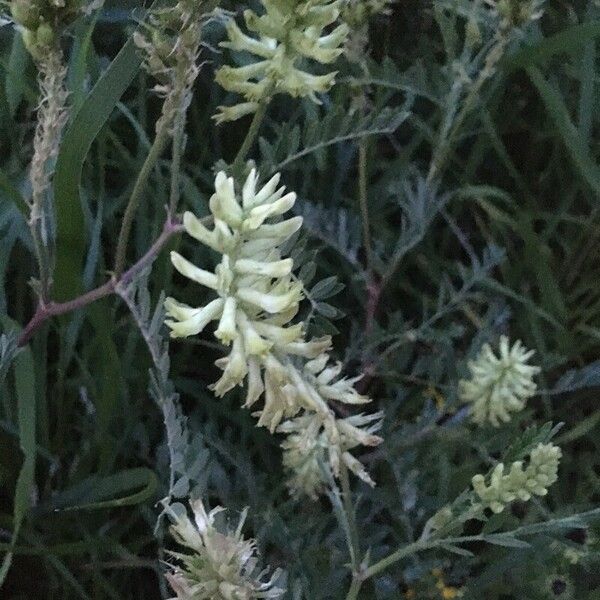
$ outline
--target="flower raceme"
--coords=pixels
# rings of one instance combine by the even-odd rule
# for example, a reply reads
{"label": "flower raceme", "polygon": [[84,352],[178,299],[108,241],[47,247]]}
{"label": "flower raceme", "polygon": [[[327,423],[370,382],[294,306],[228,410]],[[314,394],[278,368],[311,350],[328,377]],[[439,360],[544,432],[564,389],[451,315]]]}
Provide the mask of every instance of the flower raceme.
{"label": "flower raceme", "polygon": [[[320,458],[325,456],[334,475],[338,475],[342,463],[366,482],[373,483],[362,466],[348,451],[359,445],[374,446],[383,441],[373,433],[380,427],[381,414],[337,419],[331,401],[351,405],[361,405],[371,402],[369,398],[358,393],[352,385],[358,380],[340,377],[342,366],[330,361],[331,338],[327,336],[306,340],[303,323],[293,323],[302,297],[303,285],[293,277],[293,260],[281,256],[280,245],[301,228],[302,217],[282,218],[294,205],[297,195],[279,186],[280,176],[276,175],[262,187],[258,187],[258,173],[253,169],[237,195],[234,179],[221,172],[216,176],[214,193],[209,202],[215,225],[210,230],[190,212],[184,214],[184,226],[189,235],[223,256],[213,272],[201,269],[176,252],[171,255],[173,266],[185,277],[214,291],[217,297],[203,307],[195,308],[168,298],[165,304],[172,337],[185,337],[198,334],[213,321],[218,322],[214,336],[231,351],[216,363],[223,372],[221,377],[211,388],[218,397],[246,383],[246,407],[253,407],[263,398],[262,407],[252,414],[258,417],[258,425],[290,435],[284,445],[286,466],[292,473],[290,488],[293,493],[305,492],[312,496],[322,487],[323,471]],[[299,428],[309,425],[319,436],[319,444],[310,448],[298,436]]]}
{"label": "flower raceme", "polygon": [[[135,31],[134,38],[136,45],[143,53],[145,69],[159,81],[159,85],[155,87],[155,91],[166,98],[179,92],[191,97],[191,89],[200,69],[196,63],[199,52],[201,33],[205,7],[204,3],[193,0],[181,0],[168,9],[157,9],[151,12],[148,22],[144,24],[144,30]],[[189,98],[185,104],[189,104]]]}
{"label": "flower raceme", "polygon": [[176,541],[192,553],[169,552],[171,556],[179,561],[179,565],[171,565],[171,571],[166,575],[169,583],[176,594],[175,600],[249,600],[263,598],[281,598],[286,591],[275,586],[275,582],[281,577],[281,571],[277,570],[268,578],[268,569],[261,570],[258,565],[256,545],[253,540],[245,540],[241,534],[247,511],[243,512],[237,528],[232,531],[217,524],[218,515],[226,509],[218,507],[207,513],[200,500],[191,503],[194,516],[194,522],[186,515],[177,517],[171,531]]}
{"label": "flower raceme", "polygon": [[[340,15],[341,2],[328,0],[261,0],[265,13],[259,16],[253,10],[245,10],[244,15],[246,28],[254,35],[245,34],[232,18],[227,21],[228,41],[221,43],[223,47],[253,55],[257,61],[242,67],[223,66],[217,73],[216,80],[225,90],[243,95],[245,102],[232,106],[221,106],[215,118],[217,122],[232,121],[257,111],[260,104],[275,93],[285,93],[295,97],[308,97],[318,103],[316,94],[328,91],[334,82],[336,73],[332,72],[322,75],[316,75],[300,67],[300,63],[306,59],[323,64],[329,64],[335,61],[342,52],[349,29],[345,24],[334,26]],[[324,33],[325,29],[331,27],[331,31]]]}
{"label": "flower raceme", "polygon": [[290,473],[288,484],[291,494],[297,497],[305,495],[315,500],[325,487],[322,465],[342,462],[366,483],[373,486],[373,481],[361,463],[348,451],[362,444],[369,446],[377,445],[382,440],[373,434],[380,429],[383,412],[366,415],[356,415],[336,421],[333,429],[330,422],[322,420],[317,413],[307,413],[282,423],[277,431],[288,435],[282,445],[283,451],[283,464]]}
{"label": "flower raceme", "polygon": [[[302,293],[302,285],[292,279],[292,259],[281,259],[278,246],[301,227],[302,220],[296,217],[276,224],[264,223],[268,218],[281,215],[292,207],[297,196],[293,193],[284,194],[284,188],[277,189],[279,177],[275,177],[260,190],[256,191],[257,176],[253,171],[244,186],[242,204],[236,198],[233,179],[220,172],[215,181],[215,193],[210,200],[210,208],[214,218],[215,227],[211,232],[191,213],[184,214],[184,226],[191,236],[223,255],[214,273],[199,268],[174,251],[171,256],[174,267],[184,276],[215,291],[218,297],[203,308],[191,308],[168,298],[166,305],[167,314],[173,319],[167,322],[172,331],[172,337],[184,337],[200,333],[212,320],[219,320],[214,336],[225,345],[233,346],[229,357],[219,362],[224,371],[223,376],[214,386],[215,395],[221,396],[243,381],[248,374],[250,382],[247,403],[252,404],[262,392],[255,380],[260,362],[266,359],[270,350],[275,347],[286,352],[307,353],[328,348],[329,341],[302,343],[302,325],[284,327],[297,312]],[[274,358],[268,363],[270,375],[276,378],[277,364]]]}
{"label": "flower raceme", "polygon": [[481,503],[484,508],[490,508],[495,514],[503,511],[507,504],[515,500],[528,501],[533,495],[544,496],[548,493],[548,488],[557,481],[558,467],[561,454],[560,448],[552,444],[540,444],[531,451],[528,467],[524,468],[521,460],[512,463],[508,472],[506,474],[504,463],[498,463],[491,473],[489,484],[486,483],[486,478],[480,474],[473,477],[472,482],[473,488]]}
{"label": "flower raceme", "polygon": [[510,422],[511,413],[518,412],[524,409],[527,399],[535,395],[537,387],[533,379],[540,370],[537,366],[528,365],[527,362],[535,352],[526,350],[519,340],[510,348],[508,337],[502,336],[500,340],[499,356],[495,355],[489,344],[485,344],[474,361],[469,362],[468,366],[472,378],[459,381],[459,396],[463,402],[472,403],[472,420],[482,427],[488,422],[497,427],[503,422]]}

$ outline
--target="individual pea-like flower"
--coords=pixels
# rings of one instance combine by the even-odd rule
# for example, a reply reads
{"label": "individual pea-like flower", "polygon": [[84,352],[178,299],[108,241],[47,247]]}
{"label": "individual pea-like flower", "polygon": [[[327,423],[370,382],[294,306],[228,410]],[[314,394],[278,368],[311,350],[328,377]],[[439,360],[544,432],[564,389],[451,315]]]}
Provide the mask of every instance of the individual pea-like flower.
{"label": "individual pea-like flower", "polygon": [[540,371],[539,367],[526,364],[535,351],[527,351],[519,340],[510,348],[508,337],[502,336],[500,340],[499,355],[495,355],[488,343],[484,345],[475,360],[468,363],[471,379],[459,381],[459,396],[462,401],[471,404],[472,418],[474,422],[481,426],[489,422],[496,428],[503,422],[510,422],[511,413],[522,411],[525,406],[527,399],[535,395],[537,387],[533,378]]}
{"label": "individual pea-like flower", "polygon": [[343,419],[323,419],[322,414],[309,412],[281,424],[277,430],[288,435],[282,444],[283,451],[283,464],[289,474],[287,484],[293,496],[298,497],[305,495],[314,499],[322,492],[327,483],[324,469],[327,465],[335,476],[339,475],[339,465],[340,461],[358,477],[371,486],[375,485],[365,468],[349,451],[359,445],[376,446],[383,440],[375,434],[381,427],[382,412],[368,415],[356,415]]}
{"label": "individual pea-like flower", "polygon": [[486,484],[487,478],[480,474],[474,476],[472,480],[473,488],[483,508],[489,508],[495,513],[501,513],[508,504],[516,500],[527,501],[534,495],[545,496],[548,492],[548,488],[557,481],[559,461],[561,457],[561,449],[553,444],[540,444],[530,452],[529,465],[524,469],[522,461],[513,462],[507,472],[503,463],[499,463],[493,470]]}
{"label": "individual pea-like flower", "polygon": [[248,510],[243,512],[235,530],[230,530],[227,526],[219,527],[217,521],[219,513],[224,512],[224,508],[218,507],[207,513],[202,502],[199,500],[191,503],[194,516],[194,522],[186,515],[178,516],[171,530],[174,539],[181,545],[188,549],[188,553],[172,552],[168,553],[180,563],[170,566],[170,571],[166,576],[177,597],[171,600],[243,600],[281,598],[285,591],[275,585],[282,575],[278,568],[269,576],[270,569],[260,569],[255,540],[243,538],[242,530]]}
{"label": "individual pea-like flower", "polygon": [[296,97],[308,97],[319,104],[316,94],[328,91],[334,82],[336,73],[332,72],[321,75],[316,75],[306,70],[303,61],[307,59],[323,64],[333,63],[343,51],[343,47],[349,28],[344,24],[333,27],[340,15],[339,2],[330,0],[260,0],[265,12],[260,16],[250,9],[244,12],[245,26],[253,35],[245,34],[232,18],[227,21],[228,41],[221,43],[223,47],[253,55],[257,59],[253,63],[240,67],[223,66],[217,71],[216,80],[225,90],[243,95],[245,102],[229,107],[219,107],[219,111],[215,118],[218,122],[231,121],[257,111],[260,104],[276,93],[284,93]]}
{"label": "individual pea-like flower", "polygon": [[[360,463],[349,451],[358,446],[374,446],[383,441],[373,432],[380,427],[381,414],[338,419],[331,404],[362,405],[372,401],[355,390],[354,385],[358,379],[341,377],[342,364],[330,361],[331,337],[306,339],[303,324],[292,322],[299,309],[303,286],[293,275],[293,260],[282,256],[280,246],[301,227],[302,217],[283,219],[283,215],[292,208],[297,196],[279,186],[280,176],[276,175],[260,188],[256,171],[252,170],[238,193],[233,179],[221,172],[215,178],[215,193],[208,202],[215,225],[211,230],[190,212],[184,214],[184,226],[188,234],[221,255],[221,260],[213,272],[199,268],[176,252],[171,255],[173,266],[185,277],[214,291],[217,298],[198,308],[182,304],[170,297],[166,301],[167,324],[174,338],[191,336],[201,332],[213,321],[218,323],[213,335],[223,344],[230,347],[229,354],[215,362],[224,374],[211,388],[219,397],[236,387],[246,384],[245,408],[252,408],[263,399],[259,409],[252,413],[258,420],[258,426],[267,427],[271,432],[296,433],[296,425],[309,420],[326,446],[327,459],[334,476],[338,476],[342,464],[368,483],[373,483]],[[301,447],[299,438],[288,439],[290,454],[284,459],[292,470],[311,452]],[[306,480],[315,477],[315,456],[307,457]],[[316,491],[321,485],[307,483],[293,487]],[[298,446],[295,458],[291,458],[293,445]]]}

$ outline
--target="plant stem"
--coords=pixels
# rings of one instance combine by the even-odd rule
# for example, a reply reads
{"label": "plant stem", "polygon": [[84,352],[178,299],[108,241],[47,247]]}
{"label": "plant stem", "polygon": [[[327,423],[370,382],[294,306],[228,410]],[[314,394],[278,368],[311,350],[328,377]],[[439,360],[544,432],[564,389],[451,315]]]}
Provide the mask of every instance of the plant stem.
{"label": "plant stem", "polygon": [[440,541],[432,541],[430,542],[415,542],[405,546],[366,569],[363,576],[366,579],[375,576],[403,558],[412,554],[428,549],[434,548],[440,544]]}
{"label": "plant stem", "polygon": [[365,249],[366,255],[367,270],[370,275],[372,272],[372,249],[369,220],[368,199],[368,186],[367,145],[365,140],[361,140],[359,144],[359,199],[363,229],[363,244]]}
{"label": "plant stem", "polygon": [[151,173],[161,155],[165,148],[169,138],[169,129],[170,121],[166,119],[161,123],[149,153],[138,176],[123,218],[117,244],[114,272],[114,277],[119,278],[123,272],[125,267],[127,247],[135,214],[147,185]]}
{"label": "plant stem", "polygon": [[363,579],[360,577],[354,576],[352,582],[351,586],[346,597],[346,600],[358,600],[358,595],[362,587]]}
{"label": "plant stem", "polygon": [[472,110],[484,84],[493,74],[508,45],[509,39],[506,30],[499,30],[495,41],[486,58],[483,68],[468,93],[460,111],[456,117],[447,135],[441,139],[437,148],[434,152],[427,178],[427,183],[432,184],[442,176],[452,149],[455,139],[466,119]]}
{"label": "plant stem", "polygon": [[382,572],[403,558],[422,551],[448,546],[453,546],[471,542],[480,542],[506,544],[503,540],[530,536],[551,531],[565,531],[582,526],[582,523],[586,525],[600,519],[600,507],[586,512],[533,524],[523,525],[511,531],[500,533],[465,536],[436,539],[430,539],[424,538],[406,545],[362,571],[358,576],[358,583],[354,582],[346,600],[352,600],[358,597],[358,591],[364,581]]}
{"label": "plant stem", "polygon": [[153,262],[161,250],[173,236],[183,230],[182,224],[168,219],[165,224],[161,234],[143,257],[127,271],[119,277],[114,276],[108,281],[102,285],[70,301],[62,303],[40,303],[34,315],[23,331],[19,339],[19,347],[25,346],[40,327],[50,318],[66,314],[84,307],[115,292],[117,286],[128,282]]}
{"label": "plant stem", "polygon": [[171,167],[171,184],[169,208],[169,214],[173,215],[176,213],[181,193],[180,187],[181,177],[181,165],[184,148],[185,118],[185,110],[179,110],[174,125],[173,141],[172,142],[173,149],[172,153],[173,155]]}
{"label": "plant stem", "polygon": [[354,579],[360,568],[360,548],[358,531],[352,499],[348,469],[343,462],[340,469],[340,480],[342,488],[342,498],[344,509],[348,521],[349,531],[349,545],[351,556],[352,571]]}
{"label": "plant stem", "polygon": [[234,160],[232,167],[234,174],[238,174],[242,167],[244,161],[246,157],[257,137],[262,123],[266,114],[269,101],[268,97],[260,103],[251,123],[250,127],[242,144]]}

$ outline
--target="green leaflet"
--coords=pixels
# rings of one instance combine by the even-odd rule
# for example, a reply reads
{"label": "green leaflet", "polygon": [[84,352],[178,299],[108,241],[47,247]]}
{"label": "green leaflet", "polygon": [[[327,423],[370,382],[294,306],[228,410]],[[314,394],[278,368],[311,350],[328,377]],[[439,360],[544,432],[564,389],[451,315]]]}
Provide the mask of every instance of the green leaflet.
{"label": "green leaflet", "polygon": [[534,46],[528,46],[506,60],[508,68],[517,68],[526,67],[551,57],[555,54],[580,49],[586,41],[600,36],[600,23],[596,22],[589,22],[571,27],[544,39]]}
{"label": "green leaflet", "polygon": [[[16,356],[14,364],[16,394],[17,398],[20,445],[24,458],[20,473],[17,482],[14,497],[13,530],[11,545],[13,549],[18,537],[25,517],[30,507],[31,493],[34,485],[36,448],[36,404],[34,366],[33,355],[28,345]],[[12,562],[13,554],[12,550],[5,555],[0,570],[0,587],[3,584]],[[5,315],[1,319],[5,327],[16,327],[15,323]]]}
{"label": "green leaflet", "polygon": [[104,477],[94,475],[87,478],[75,486],[56,495],[50,504],[40,507],[40,511],[46,512],[51,511],[100,510],[133,505],[142,503],[153,497],[158,485],[158,481],[154,472],[147,468],[136,468],[124,470],[115,474]]}
{"label": "green leaflet", "polygon": [[84,218],[79,191],[84,161],[93,142],[137,72],[142,60],[137,54],[133,40],[129,39],[78,110],[64,136],[57,162],[54,183],[54,192],[57,220],[57,248],[55,278],[55,295],[58,300],[66,300],[76,295],[81,289],[82,273],[86,247],[86,238]]}
{"label": "green leaflet", "polygon": [[537,89],[549,115],[561,136],[574,165],[596,196],[600,196],[600,169],[589,153],[583,138],[571,120],[562,96],[548,81],[536,66],[528,66],[526,70],[532,82]]}
{"label": "green leaflet", "polygon": [[16,33],[13,37],[13,40],[9,59],[8,72],[5,79],[6,89],[6,96],[10,109],[10,115],[14,116],[17,109],[22,99],[24,92],[27,88],[26,76],[25,73],[30,59],[20,34]]}
{"label": "green leaflet", "polygon": [[6,196],[12,200],[17,208],[27,220],[29,212],[26,202],[21,193],[14,186],[4,172],[0,169],[0,190],[2,190]]}

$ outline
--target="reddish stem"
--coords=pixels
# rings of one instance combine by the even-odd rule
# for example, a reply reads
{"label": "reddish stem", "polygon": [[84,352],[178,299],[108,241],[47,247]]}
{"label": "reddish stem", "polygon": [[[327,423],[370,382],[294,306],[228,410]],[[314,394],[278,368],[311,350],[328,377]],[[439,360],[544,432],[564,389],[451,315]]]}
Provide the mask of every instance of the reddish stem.
{"label": "reddish stem", "polygon": [[20,347],[27,345],[38,329],[50,318],[66,314],[84,307],[102,298],[109,296],[116,290],[117,286],[129,283],[142,271],[153,262],[172,236],[182,231],[184,227],[181,223],[168,218],[164,225],[162,233],[142,258],[118,278],[113,277],[102,285],[72,300],[62,303],[49,302],[44,304],[40,302],[34,315],[24,329],[18,341]]}
{"label": "reddish stem", "polygon": [[368,297],[366,309],[366,319],[365,332],[368,337],[371,334],[375,321],[376,314],[382,290],[380,283],[373,278],[368,282],[367,287]]}
{"label": "reddish stem", "polygon": [[[365,334],[367,339],[370,335],[374,327],[377,310],[383,289],[381,283],[372,277],[366,285],[368,296],[366,310]],[[363,377],[357,386],[357,390],[361,393],[366,393],[373,376],[375,366],[372,361],[363,361],[362,369]]]}

